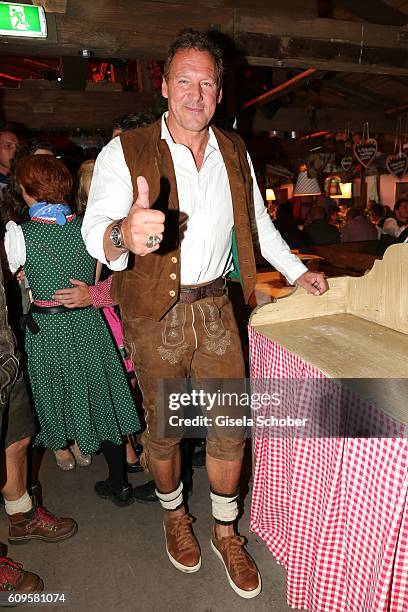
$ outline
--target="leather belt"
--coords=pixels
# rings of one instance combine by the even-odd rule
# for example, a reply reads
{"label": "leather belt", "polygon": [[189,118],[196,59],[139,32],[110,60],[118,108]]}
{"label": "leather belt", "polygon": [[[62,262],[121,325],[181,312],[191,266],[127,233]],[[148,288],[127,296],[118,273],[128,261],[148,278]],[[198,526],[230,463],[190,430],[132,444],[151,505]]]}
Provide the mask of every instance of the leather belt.
{"label": "leather belt", "polygon": [[68,308],[62,305],[54,306],[46,306],[46,307],[35,305],[37,304],[31,304],[31,312],[39,314],[56,314],[76,311],[85,309],[91,307],[91,306]]}
{"label": "leather belt", "polygon": [[225,294],[226,286],[225,278],[221,277],[211,282],[206,284],[194,286],[181,286],[180,289],[179,302],[190,304],[202,299],[210,297],[220,297]]}

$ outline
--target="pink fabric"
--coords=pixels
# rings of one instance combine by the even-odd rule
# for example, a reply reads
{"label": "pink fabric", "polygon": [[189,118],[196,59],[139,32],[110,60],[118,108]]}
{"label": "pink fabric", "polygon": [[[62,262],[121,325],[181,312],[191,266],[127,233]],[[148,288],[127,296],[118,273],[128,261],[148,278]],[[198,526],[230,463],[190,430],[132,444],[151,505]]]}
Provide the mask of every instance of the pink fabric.
{"label": "pink fabric", "polygon": [[[107,322],[110,329],[115,340],[117,346],[122,353],[126,353],[124,346],[123,335],[123,328],[121,319],[118,316],[113,306],[109,306],[102,309]],[[123,361],[127,372],[133,372],[134,369],[132,361],[129,357],[122,356]]]}
{"label": "pink fabric", "polygon": [[92,286],[88,286],[93,308],[101,308],[115,305],[110,295],[110,290],[112,282],[112,276],[109,276],[106,280],[100,281],[96,284]]}
{"label": "pink fabric", "polygon": [[[394,437],[384,438],[295,437],[291,434],[276,436],[266,435],[265,431],[254,431],[255,468],[250,528],[261,537],[275,557],[287,570],[287,601],[289,606],[314,612],[401,612],[408,609],[408,440],[398,436],[402,426],[384,416],[384,423]],[[284,348],[250,328],[251,374],[253,381],[286,378],[285,383],[296,399],[304,399],[313,384],[301,385],[302,380],[318,379],[333,385],[321,372]],[[335,418],[330,410],[322,419]],[[294,406],[289,404],[283,408],[292,411]]]}
{"label": "pink fabric", "polygon": [[112,282],[112,276],[109,276],[105,281],[99,281],[96,285],[88,287],[89,289],[93,308],[102,308],[102,310],[108,325],[115,340],[117,346],[121,352],[123,361],[127,372],[133,372],[134,370],[132,360],[126,356],[122,356],[127,353],[124,347],[122,320],[118,316],[114,308],[114,303],[110,295],[110,290]]}

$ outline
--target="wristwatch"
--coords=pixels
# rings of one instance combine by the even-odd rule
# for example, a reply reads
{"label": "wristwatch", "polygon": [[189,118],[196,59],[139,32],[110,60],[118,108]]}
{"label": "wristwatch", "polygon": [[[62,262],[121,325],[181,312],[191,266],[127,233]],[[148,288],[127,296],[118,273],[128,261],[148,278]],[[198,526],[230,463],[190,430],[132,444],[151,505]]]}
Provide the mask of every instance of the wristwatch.
{"label": "wristwatch", "polygon": [[126,247],[122,239],[121,226],[124,220],[124,218],[121,219],[116,221],[114,225],[112,227],[109,237],[114,247],[122,249],[126,249]]}

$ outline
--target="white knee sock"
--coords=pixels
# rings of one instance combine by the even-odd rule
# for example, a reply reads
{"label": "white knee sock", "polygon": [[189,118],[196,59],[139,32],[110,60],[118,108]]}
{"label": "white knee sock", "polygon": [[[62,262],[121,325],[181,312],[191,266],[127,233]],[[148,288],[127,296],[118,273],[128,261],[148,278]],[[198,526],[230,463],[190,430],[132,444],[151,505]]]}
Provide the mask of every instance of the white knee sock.
{"label": "white knee sock", "polygon": [[212,501],[212,514],[217,523],[225,523],[230,524],[234,522],[238,514],[238,507],[237,502],[238,494],[228,495],[223,495],[212,492],[210,492],[210,497]]}
{"label": "white knee sock", "polygon": [[166,510],[170,511],[175,510],[183,504],[183,497],[182,492],[183,488],[183,484],[181,481],[178,487],[175,491],[166,494],[159,492],[156,488],[156,494],[158,497],[162,507]]}
{"label": "white knee sock", "polygon": [[33,506],[32,500],[27,491],[26,490],[24,494],[19,499],[14,501],[10,501],[5,498],[4,499],[5,504],[5,508],[7,515],[12,515],[18,513],[23,513],[27,512],[31,510]]}

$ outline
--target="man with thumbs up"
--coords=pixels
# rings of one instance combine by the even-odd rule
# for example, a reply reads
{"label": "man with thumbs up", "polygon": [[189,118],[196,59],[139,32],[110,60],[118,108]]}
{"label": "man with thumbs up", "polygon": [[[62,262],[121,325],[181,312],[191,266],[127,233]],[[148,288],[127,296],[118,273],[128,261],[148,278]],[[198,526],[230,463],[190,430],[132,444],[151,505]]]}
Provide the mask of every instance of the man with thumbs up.
{"label": "man with thumbs up", "polygon": [[[158,383],[162,379],[244,379],[245,373],[238,330],[225,287],[225,277],[233,269],[239,269],[244,296],[247,302],[256,284],[256,269],[252,243],[251,218],[255,218],[262,255],[289,280],[319,296],[327,288],[322,274],[309,272],[290,250],[273,225],[266,211],[244,143],[237,134],[224,132],[210,125],[217,104],[222,99],[222,52],[206,33],[186,31],[179,35],[169,49],[162,86],[162,94],[168,101],[168,112],[153,125],[123,133],[108,144],[98,157],[83,226],[83,235],[90,253],[116,271],[112,286],[112,297],[120,304],[126,340],[129,345],[143,398],[147,427],[142,439],[147,461],[154,477],[157,495],[163,508],[166,551],[172,564],[183,573],[197,572],[201,566],[201,551],[191,527],[192,519],[184,509],[180,473],[179,438],[165,436],[159,431],[164,409]],[[233,530],[238,513],[237,500],[244,445],[244,430],[229,437],[218,437],[208,428],[206,465],[211,488],[212,511],[214,519],[211,547],[226,569],[229,584],[236,593],[246,599],[254,597],[261,591],[261,580],[256,565],[245,549],[243,540]]]}

